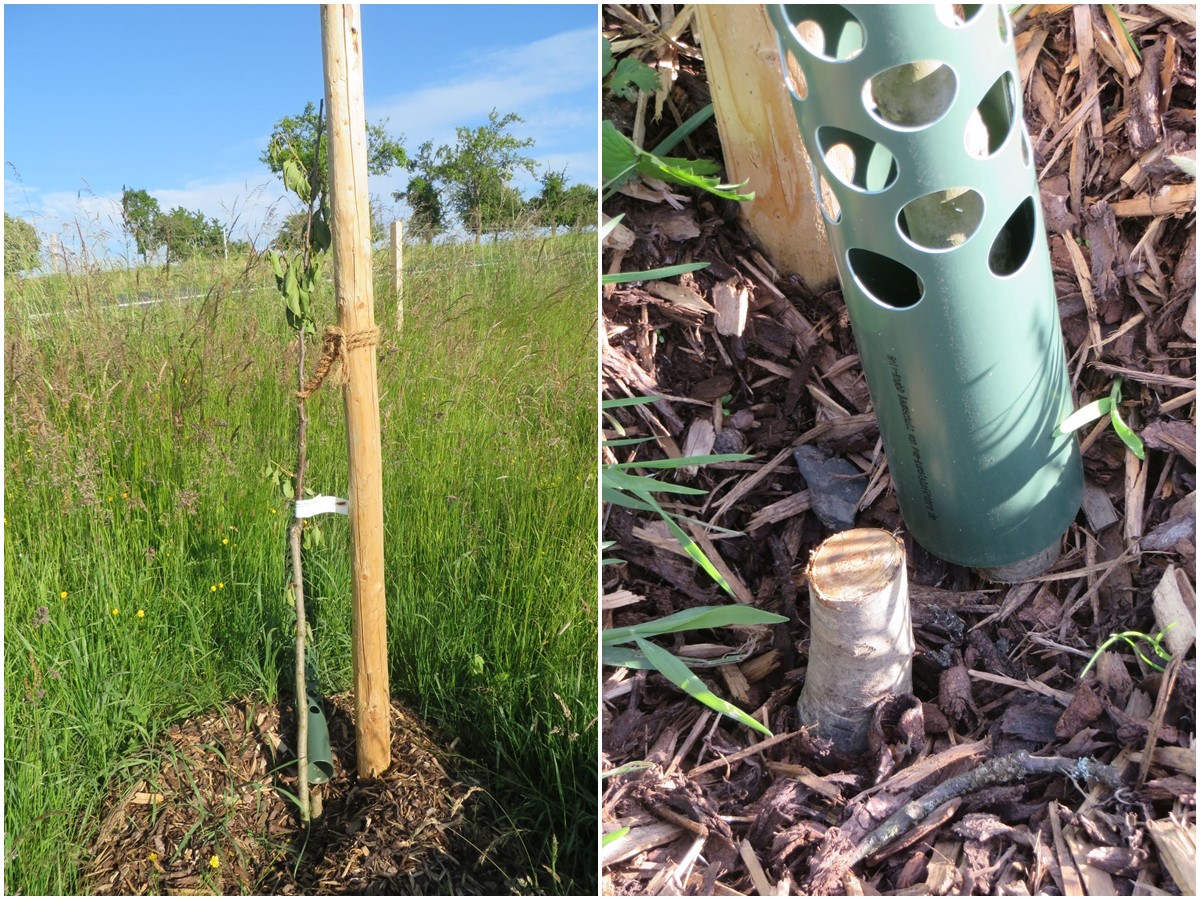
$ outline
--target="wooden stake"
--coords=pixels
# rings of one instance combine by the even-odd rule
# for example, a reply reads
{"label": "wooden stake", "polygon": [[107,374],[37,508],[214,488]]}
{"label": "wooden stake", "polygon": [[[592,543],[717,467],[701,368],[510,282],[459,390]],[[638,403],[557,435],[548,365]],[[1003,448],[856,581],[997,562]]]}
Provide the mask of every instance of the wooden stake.
{"label": "wooden stake", "polygon": [[[695,15],[700,29],[712,98],[729,180],[734,183],[749,179],[744,191],[754,191],[757,199],[738,205],[749,231],[757,238],[776,267],[799,276],[812,291],[835,285],[837,274],[815,194],[808,153],[804,147],[780,63],[777,38],[764,9],[761,5],[695,4]],[[803,77],[795,72],[792,81]]]}
{"label": "wooden stake", "polygon": [[396,332],[398,337],[402,332],[404,312],[402,289],[402,236],[403,228],[402,221],[398,219],[391,224],[391,253],[393,288],[396,299]]}
{"label": "wooden stake", "polygon": [[378,777],[390,764],[390,705],[386,643],[381,456],[375,341],[370,225],[360,14],[359,5],[322,5],[321,12],[325,94],[328,113],[330,185],[335,286],[340,326],[345,334],[346,347],[343,362],[347,375],[344,396],[347,424],[349,475],[349,512],[353,565],[353,610],[352,633],[359,777]]}

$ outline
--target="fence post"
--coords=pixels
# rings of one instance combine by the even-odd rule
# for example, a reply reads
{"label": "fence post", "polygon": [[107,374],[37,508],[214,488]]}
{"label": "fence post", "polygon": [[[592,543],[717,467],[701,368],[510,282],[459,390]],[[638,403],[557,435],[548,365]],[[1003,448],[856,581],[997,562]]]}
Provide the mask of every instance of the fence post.
{"label": "fence post", "polygon": [[360,9],[357,4],[321,6],[325,96],[328,113],[330,183],[335,286],[347,379],[343,392],[346,412],[349,472],[349,514],[352,546],[353,608],[352,635],[356,717],[357,766],[359,777],[379,777],[390,765],[390,718],[384,582],[384,547],[379,403],[375,346],[378,334],[374,320],[371,245]]}
{"label": "fence post", "polygon": [[404,309],[402,289],[403,283],[402,255],[403,241],[403,225],[401,220],[397,219],[391,224],[391,254],[393,289],[396,299],[396,332],[398,337],[402,332],[404,315]]}
{"label": "fence post", "polygon": [[777,39],[762,5],[697,4],[695,8],[728,178],[734,184],[749,179],[744,191],[754,191],[757,199],[738,205],[748,230],[757,238],[776,267],[799,276],[811,291],[835,285],[837,273],[826,239],[809,165],[809,160],[781,72]]}

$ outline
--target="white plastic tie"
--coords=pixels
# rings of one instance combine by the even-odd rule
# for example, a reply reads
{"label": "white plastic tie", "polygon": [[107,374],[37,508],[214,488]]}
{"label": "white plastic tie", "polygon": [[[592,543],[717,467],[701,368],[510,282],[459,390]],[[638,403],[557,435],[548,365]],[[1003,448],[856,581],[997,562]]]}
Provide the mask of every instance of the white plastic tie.
{"label": "white plastic tie", "polygon": [[348,515],[348,500],[332,496],[319,495],[314,497],[300,500],[295,502],[295,517],[303,519],[325,513],[332,513],[344,515]]}

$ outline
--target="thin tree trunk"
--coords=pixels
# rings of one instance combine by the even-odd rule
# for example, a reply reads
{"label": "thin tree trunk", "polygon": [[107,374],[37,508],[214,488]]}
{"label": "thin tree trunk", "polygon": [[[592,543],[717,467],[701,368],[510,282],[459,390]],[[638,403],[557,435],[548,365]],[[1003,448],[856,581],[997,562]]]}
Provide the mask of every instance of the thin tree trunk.
{"label": "thin tree trunk", "polygon": [[[295,516],[289,532],[293,577],[293,589],[296,611],[295,674],[295,700],[297,717],[298,793],[302,821],[307,823],[310,818],[308,771],[308,726],[305,657],[306,623],[301,540],[304,522]],[[305,400],[301,397],[298,401],[298,420],[297,433],[298,461],[293,497],[297,502],[303,497],[304,481],[307,463],[306,438],[308,419]],[[299,334],[298,390],[302,390],[305,382],[305,336],[302,328]]]}

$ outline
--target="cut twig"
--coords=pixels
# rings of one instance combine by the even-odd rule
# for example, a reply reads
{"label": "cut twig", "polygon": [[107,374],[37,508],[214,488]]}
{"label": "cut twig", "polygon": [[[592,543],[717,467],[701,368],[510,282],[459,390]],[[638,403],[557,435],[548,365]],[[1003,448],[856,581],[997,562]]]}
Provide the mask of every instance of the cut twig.
{"label": "cut twig", "polygon": [[947,781],[918,799],[907,803],[861,842],[850,855],[848,866],[853,865],[887,846],[949,800],[984,788],[1022,782],[1029,776],[1061,775],[1080,781],[1104,784],[1115,790],[1123,785],[1116,770],[1089,757],[1074,759],[1059,757],[1036,757],[1023,750],[1012,754],[991,759],[970,771]]}

